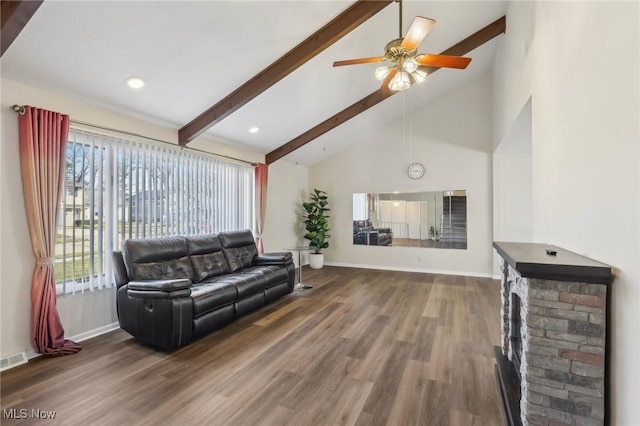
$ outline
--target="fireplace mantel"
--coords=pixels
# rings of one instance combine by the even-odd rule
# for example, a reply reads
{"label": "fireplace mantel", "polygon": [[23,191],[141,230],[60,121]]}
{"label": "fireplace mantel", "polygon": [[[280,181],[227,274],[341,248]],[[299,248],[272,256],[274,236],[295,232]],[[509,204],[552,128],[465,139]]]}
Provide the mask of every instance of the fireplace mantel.
{"label": "fireplace mantel", "polygon": [[505,408],[508,425],[536,425],[575,424],[595,426],[606,424],[607,354],[607,304],[612,267],[556,246],[530,243],[494,242],[493,246],[503,259],[501,293],[502,303],[501,314],[503,347],[496,347],[496,371]]}
{"label": "fireplace mantel", "polygon": [[[560,281],[582,282],[609,285],[611,280],[611,267],[596,261],[556,246],[535,243],[499,242],[494,242],[493,246],[504,260],[523,277]],[[557,253],[553,255],[547,254],[547,250]]]}

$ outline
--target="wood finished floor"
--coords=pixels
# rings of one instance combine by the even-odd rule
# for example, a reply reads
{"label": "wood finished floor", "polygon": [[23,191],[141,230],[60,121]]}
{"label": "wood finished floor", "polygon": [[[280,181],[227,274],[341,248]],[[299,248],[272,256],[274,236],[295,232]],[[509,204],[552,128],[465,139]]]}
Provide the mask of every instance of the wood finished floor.
{"label": "wood finished floor", "polygon": [[[315,285],[312,290],[298,291],[179,350],[169,354],[141,345],[121,329],[84,342],[80,354],[56,358],[39,358],[1,374],[1,409],[55,410],[56,418],[46,424],[105,424],[336,425],[504,425],[494,371],[493,346],[499,344],[499,283],[491,279],[332,267],[316,271],[303,268],[304,282]],[[3,415],[2,424],[42,424],[42,419],[10,420]]]}

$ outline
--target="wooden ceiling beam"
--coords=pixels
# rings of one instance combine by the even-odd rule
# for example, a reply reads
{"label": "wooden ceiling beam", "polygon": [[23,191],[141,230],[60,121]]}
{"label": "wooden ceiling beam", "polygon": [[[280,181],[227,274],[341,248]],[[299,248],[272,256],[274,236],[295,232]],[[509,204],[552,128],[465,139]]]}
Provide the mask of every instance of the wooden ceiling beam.
{"label": "wooden ceiling beam", "polygon": [[43,2],[45,0],[31,0],[27,1],[7,0],[2,0],[0,4],[1,27],[0,40],[0,44],[1,48],[0,57],[4,54]]}
{"label": "wooden ceiling beam", "polygon": [[[387,90],[377,90],[369,95],[307,131],[269,153],[265,157],[265,163],[270,164],[298,149],[325,133],[339,126],[350,119],[363,112],[398,92]],[[465,39],[445,50],[440,54],[460,56],[464,55],[487,42],[506,31],[506,17],[503,16]],[[420,67],[431,73],[436,71],[441,68],[430,67]]]}
{"label": "wooden ceiling beam", "polygon": [[380,11],[395,0],[370,1],[364,0],[358,0],[346,10],[276,61],[179,130],[179,144],[183,146],[197,137],[215,124],[234,112],[295,70]]}

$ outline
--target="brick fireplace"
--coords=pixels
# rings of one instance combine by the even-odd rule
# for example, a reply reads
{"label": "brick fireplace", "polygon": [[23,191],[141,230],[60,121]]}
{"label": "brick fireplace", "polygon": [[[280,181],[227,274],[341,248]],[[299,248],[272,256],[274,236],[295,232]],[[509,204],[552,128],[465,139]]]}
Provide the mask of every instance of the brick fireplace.
{"label": "brick fireplace", "polygon": [[610,267],[556,247],[539,244],[494,243],[494,247],[503,258],[501,292],[502,347],[496,350],[498,380],[505,405],[507,423],[515,425],[601,425],[605,423],[606,407],[606,323],[607,291],[611,276]]}

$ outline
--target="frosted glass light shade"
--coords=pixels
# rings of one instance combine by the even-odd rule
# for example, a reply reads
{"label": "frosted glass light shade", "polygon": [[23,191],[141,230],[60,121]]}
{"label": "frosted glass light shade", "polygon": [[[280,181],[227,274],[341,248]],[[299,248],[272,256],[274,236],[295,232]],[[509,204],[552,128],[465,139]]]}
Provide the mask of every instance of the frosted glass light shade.
{"label": "frosted glass light shade", "polygon": [[412,73],[412,77],[414,78],[415,82],[419,84],[425,81],[427,76],[426,72],[425,72],[421,70],[417,70]]}
{"label": "frosted glass light shade", "polygon": [[387,66],[384,66],[376,68],[375,72],[375,76],[378,80],[382,81],[388,75],[390,71],[390,68]]}
{"label": "frosted glass light shade", "polygon": [[409,76],[405,71],[400,71],[396,73],[396,74],[390,82],[388,88],[395,91],[400,91],[408,89],[410,86],[410,81]]}
{"label": "frosted glass light shade", "polygon": [[412,73],[417,70],[418,66],[418,63],[412,58],[407,58],[403,63],[403,69],[408,73]]}

